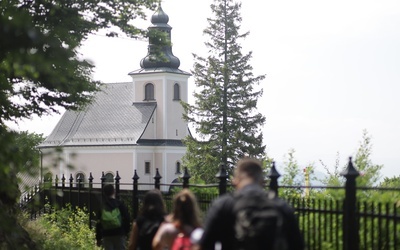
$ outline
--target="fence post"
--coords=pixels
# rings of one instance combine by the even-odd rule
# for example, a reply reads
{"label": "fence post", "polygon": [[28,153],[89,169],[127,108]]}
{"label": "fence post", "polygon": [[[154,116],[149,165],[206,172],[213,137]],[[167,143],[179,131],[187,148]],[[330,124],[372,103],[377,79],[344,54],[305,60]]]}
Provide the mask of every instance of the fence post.
{"label": "fence post", "polygon": [[34,195],[34,187],[32,187],[32,189],[30,191],[30,197],[31,203],[30,201],[31,209],[31,220],[34,219],[36,219],[36,214],[34,204],[35,206],[35,202],[32,202]]}
{"label": "fence post", "polygon": [[59,199],[57,193],[58,195],[58,185],[59,179],[57,174],[55,177],[55,191],[53,197],[54,197],[54,201],[52,203],[54,204],[52,204],[54,208],[55,212],[56,211],[58,206],[59,206],[58,201]]}
{"label": "fence post", "polygon": [[120,197],[120,182],[121,176],[120,178],[119,173],[120,172],[116,171],[116,175],[114,179],[115,181],[115,193],[116,199],[118,199],[119,201]]}
{"label": "fence post", "polygon": [[94,179],[92,175],[92,173],[91,171],[88,179],[89,181],[89,189],[90,191],[93,187],[93,181]]}
{"label": "fence post", "polygon": [[[104,195],[104,185],[106,178],[104,174],[104,171],[102,171],[102,175],[100,179],[101,181],[101,199],[103,199]],[[101,200],[102,202],[104,201],[102,200]]]}
{"label": "fence post", "polygon": [[94,179],[92,175],[92,173],[91,171],[88,179],[89,181],[88,198],[88,204],[89,220],[89,228],[92,229],[92,223],[91,223],[93,218],[92,213],[91,207],[92,193],[93,183],[93,179]]}
{"label": "fence post", "polygon": [[282,175],[278,174],[280,173],[276,170],[275,163],[274,161],[270,170],[270,172],[266,175],[270,178],[269,189],[275,192],[276,196],[277,198],[278,196],[278,178]]}
{"label": "fence post", "polygon": [[69,190],[69,202],[73,208],[74,208],[74,207],[71,200],[72,198],[72,192],[73,180],[74,180],[71,172],[69,180],[70,181]]}
{"label": "fence post", "polygon": [[61,185],[63,186],[61,186],[62,192],[62,203],[60,208],[63,208],[65,204],[65,197],[64,199],[65,195],[64,192],[65,187],[65,183],[66,179],[64,174],[63,174],[61,179],[62,183]]}
{"label": "fence post", "polygon": [[227,186],[227,182],[228,174],[227,172],[224,164],[220,164],[219,167],[219,171],[216,175],[215,177],[219,179],[219,195],[222,195],[226,193]]}
{"label": "fence post", "polygon": [[159,171],[157,167],[156,170],[156,175],[154,176],[155,182],[155,188],[160,190],[160,181],[162,177],[159,173]]}
{"label": "fence post", "polygon": [[188,174],[188,170],[186,166],[184,169],[184,173],[182,177],[183,181],[183,188],[189,188],[189,180],[191,177],[189,173]]}
{"label": "fence post", "polygon": [[77,206],[80,207],[80,199],[81,187],[82,179],[81,175],[78,175],[77,180],[76,179],[78,187],[77,202]]}
{"label": "fence post", "polygon": [[137,174],[136,168],[134,171],[134,175],[132,179],[133,179],[133,189],[132,202],[133,206],[132,210],[133,219],[135,219],[137,218],[139,206],[138,205],[138,182],[139,176]]}
{"label": "fence post", "polygon": [[359,250],[359,221],[357,217],[356,204],[357,203],[356,196],[356,178],[360,175],[358,171],[354,168],[351,157],[349,157],[349,162],[346,169],[339,174],[346,178],[345,189],[345,197],[343,211],[343,250]]}

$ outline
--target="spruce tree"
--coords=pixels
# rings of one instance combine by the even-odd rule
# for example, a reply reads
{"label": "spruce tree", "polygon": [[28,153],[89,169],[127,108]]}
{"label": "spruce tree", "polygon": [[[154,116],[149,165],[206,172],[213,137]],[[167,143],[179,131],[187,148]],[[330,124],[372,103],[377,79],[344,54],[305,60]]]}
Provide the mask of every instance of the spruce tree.
{"label": "spruce tree", "polygon": [[209,52],[208,57],[202,57],[194,54],[194,67],[192,71],[196,87],[194,94],[195,101],[194,105],[183,103],[185,112],[184,119],[192,125],[195,133],[185,138],[184,142],[187,147],[187,152],[184,158],[184,163],[190,170],[191,175],[203,180],[207,183],[216,181],[215,176],[218,170],[218,166],[223,163],[229,171],[240,157],[247,156],[261,159],[264,155],[265,148],[261,128],[265,121],[265,117],[257,111],[257,101],[263,91],[255,88],[265,76],[254,76],[252,72],[253,68],[249,63],[253,53],[242,54],[242,48],[239,42],[248,36],[250,32],[240,33],[240,26],[242,19],[240,15],[241,4],[230,0],[215,0],[211,6],[213,18],[208,18],[208,26],[203,33],[210,38],[205,44]]}

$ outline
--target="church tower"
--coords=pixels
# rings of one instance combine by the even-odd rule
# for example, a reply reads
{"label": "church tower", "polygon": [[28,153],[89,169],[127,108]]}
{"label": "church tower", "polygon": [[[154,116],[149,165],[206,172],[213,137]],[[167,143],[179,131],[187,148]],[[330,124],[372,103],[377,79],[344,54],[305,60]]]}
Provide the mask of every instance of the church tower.
{"label": "church tower", "polygon": [[[162,182],[170,182],[172,178],[176,178],[176,174],[181,172],[180,166],[182,157],[186,149],[182,143],[182,139],[189,134],[187,122],[183,120],[182,115],[184,111],[180,101],[188,102],[188,80],[190,73],[183,71],[179,69],[180,63],[179,58],[173,55],[171,45],[164,46],[156,52],[156,46],[150,37],[148,48],[148,53],[140,62],[141,68],[129,73],[134,83],[135,101],[140,102],[156,103],[156,109],[147,128],[138,143],[140,145],[151,145],[157,147],[157,153],[162,155],[162,160],[155,160],[155,167],[159,166],[160,175],[167,177]],[[169,18],[160,5],[157,11],[151,16],[151,25],[148,31],[165,32],[170,42],[172,26],[168,25]],[[184,150],[172,150],[177,147],[181,147]],[[160,169],[161,165],[165,167]]]}

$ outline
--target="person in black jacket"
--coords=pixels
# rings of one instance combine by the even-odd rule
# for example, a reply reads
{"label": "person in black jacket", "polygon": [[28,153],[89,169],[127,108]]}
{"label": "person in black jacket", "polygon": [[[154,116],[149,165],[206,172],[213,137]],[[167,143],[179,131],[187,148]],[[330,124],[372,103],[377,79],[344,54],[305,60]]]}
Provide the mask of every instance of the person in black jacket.
{"label": "person in black jacket", "polygon": [[264,180],[262,167],[262,163],[257,160],[249,158],[244,158],[237,163],[232,182],[236,190],[233,195],[229,194],[224,195],[214,201],[208,212],[205,222],[204,232],[200,241],[201,250],[209,250],[220,249],[225,250],[244,249],[248,250],[267,249],[279,249],[300,250],[304,250],[304,243],[298,222],[295,216],[294,211],[287,203],[277,197],[271,198],[274,205],[275,214],[281,213],[284,219],[283,226],[283,236],[287,240],[285,247],[277,247],[274,243],[275,237],[271,235],[271,229],[268,233],[260,232],[262,244],[246,247],[245,242],[241,242],[237,237],[237,225],[241,222],[236,222],[238,213],[236,209],[238,202],[237,196],[247,197],[247,199],[253,199],[251,203],[255,203],[260,202],[255,194],[261,194],[266,196],[269,194],[263,190],[262,184]]}
{"label": "person in black jacket", "polygon": [[[103,246],[105,250],[125,250],[126,248],[127,236],[130,230],[130,220],[128,211],[125,205],[120,201],[115,198],[115,192],[113,184],[106,184],[103,189],[105,197],[102,205],[102,209],[98,212],[97,216],[96,233],[96,240],[98,246]],[[119,226],[111,228],[105,224],[104,214],[112,211],[116,209],[120,210],[116,212],[120,221]]]}

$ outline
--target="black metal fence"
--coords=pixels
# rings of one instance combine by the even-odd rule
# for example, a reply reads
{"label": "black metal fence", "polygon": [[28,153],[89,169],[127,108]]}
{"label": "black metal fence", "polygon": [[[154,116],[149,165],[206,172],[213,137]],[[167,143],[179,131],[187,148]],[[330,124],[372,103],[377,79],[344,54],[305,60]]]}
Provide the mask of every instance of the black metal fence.
{"label": "black metal fence", "polygon": [[[346,179],[344,187],[308,186],[278,186],[279,175],[274,164],[268,175],[269,179],[266,188],[272,190],[279,194],[295,209],[308,250],[327,250],[332,249],[355,250],[362,249],[369,250],[400,249],[400,243],[398,239],[400,235],[400,216],[397,210],[400,202],[382,203],[371,201],[362,201],[357,198],[357,191],[371,189],[373,188],[356,187],[356,179],[360,174],[354,167],[350,158],[347,168],[341,174]],[[87,209],[90,215],[89,226],[93,220],[95,212],[99,210],[102,202],[102,188],[107,181],[103,173],[100,182],[95,182],[91,173],[87,183],[78,177],[75,181],[71,175],[67,182],[64,176],[35,187],[21,199],[21,207],[29,211],[33,219],[45,212],[53,212],[44,209],[46,203],[52,205],[46,207],[58,209],[70,203],[74,207],[83,207]],[[216,176],[219,180],[218,184],[210,185],[196,185],[189,182],[190,176],[186,168],[179,184],[161,184],[161,176],[157,170],[154,179],[154,183],[139,183],[139,177],[135,171],[131,183],[120,183],[120,175],[116,172],[115,183],[116,195],[118,199],[123,200],[130,210],[133,219],[137,216],[145,191],[155,188],[162,190],[168,212],[171,211],[172,198],[175,192],[183,188],[190,188],[195,193],[201,210],[206,213],[212,201],[220,195],[233,190],[228,181],[228,173],[222,164]],[[341,192],[338,198],[332,198],[324,196],[309,196],[304,194],[306,189],[319,193],[329,189]],[[374,191],[384,192],[388,191],[400,193],[400,189],[374,189]],[[285,195],[285,190],[296,190],[296,195]]]}

